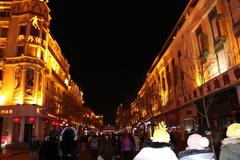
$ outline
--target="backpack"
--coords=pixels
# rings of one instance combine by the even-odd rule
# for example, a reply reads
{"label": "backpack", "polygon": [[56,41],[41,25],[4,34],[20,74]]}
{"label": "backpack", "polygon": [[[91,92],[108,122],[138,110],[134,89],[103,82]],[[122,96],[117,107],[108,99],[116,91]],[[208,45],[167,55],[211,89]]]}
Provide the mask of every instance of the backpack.
{"label": "backpack", "polygon": [[97,149],[98,147],[98,142],[96,138],[93,138],[90,145],[91,149]]}

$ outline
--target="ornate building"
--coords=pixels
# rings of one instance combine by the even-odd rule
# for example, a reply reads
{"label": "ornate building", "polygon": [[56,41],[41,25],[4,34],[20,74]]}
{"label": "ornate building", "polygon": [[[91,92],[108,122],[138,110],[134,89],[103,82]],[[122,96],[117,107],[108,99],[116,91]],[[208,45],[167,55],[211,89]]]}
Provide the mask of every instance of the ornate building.
{"label": "ornate building", "polygon": [[8,143],[17,142],[25,142],[29,141],[32,135],[36,135],[38,139],[42,139],[49,129],[55,125],[66,124],[68,117],[60,117],[67,106],[65,101],[62,97],[70,93],[76,98],[73,99],[80,107],[83,103],[82,92],[75,83],[73,83],[69,74],[70,65],[68,63],[55,39],[51,36],[49,28],[51,18],[49,14],[50,10],[47,5],[47,1],[41,0],[1,0],[0,3],[0,106],[0,116],[3,122],[1,123],[2,135],[3,140]]}
{"label": "ornate building", "polygon": [[179,140],[186,140],[188,133],[193,129],[201,131],[205,128],[210,127],[213,131],[214,143],[219,146],[220,142],[224,135],[227,125],[235,121],[240,121],[239,109],[240,91],[239,85],[240,75],[240,47],[240,0],[190,0],[170,35],[149,70],[144,85],[140,90],[138,96],[132,104],[131,110],[134,115],[132,121],[132,125],[138,122],[151,120],[156,121],[164,120],[171,131],[177,136]]}

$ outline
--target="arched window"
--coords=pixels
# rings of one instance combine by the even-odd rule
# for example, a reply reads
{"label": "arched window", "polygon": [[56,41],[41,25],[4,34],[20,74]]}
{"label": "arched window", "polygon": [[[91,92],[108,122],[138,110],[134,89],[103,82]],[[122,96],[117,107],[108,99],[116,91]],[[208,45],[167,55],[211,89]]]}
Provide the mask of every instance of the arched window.
{"label": "arched window", "polygon": [[33,94],[34,78],[34,69],[30,68],[29,67],[26,71],[26,83],[25,90],[26,94],[31,95]]}
{"label": "arched window", "polygon": [[17,68],[15,71],[15,84],[14,91],[18,91],[20,88],[21,81],[21,77],[22,73],[20,68]]}

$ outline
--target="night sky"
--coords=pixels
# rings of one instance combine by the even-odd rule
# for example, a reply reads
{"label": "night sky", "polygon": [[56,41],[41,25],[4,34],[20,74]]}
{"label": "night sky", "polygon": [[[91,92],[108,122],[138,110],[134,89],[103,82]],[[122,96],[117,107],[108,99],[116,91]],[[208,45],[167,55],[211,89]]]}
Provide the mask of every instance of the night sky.
{"label": "night sky", "polygon": [[62,50],[70,65],[70,70],[71,78],[81,86],[83,90],[85,105],[91,108],[95,114],[104,115],[104,124],[114,124],[117,106],[121,103],[129,102],[135,98],[145,79],[147,72],[177,21],[189,0],[162,0],[155,3],[148,1],[132,3],[128,1],[113,1],[109,2],[105,1],[94,2],[92,1],[88,3],[78,0],[50,0],[49,4],[52,19],[50,29]]}

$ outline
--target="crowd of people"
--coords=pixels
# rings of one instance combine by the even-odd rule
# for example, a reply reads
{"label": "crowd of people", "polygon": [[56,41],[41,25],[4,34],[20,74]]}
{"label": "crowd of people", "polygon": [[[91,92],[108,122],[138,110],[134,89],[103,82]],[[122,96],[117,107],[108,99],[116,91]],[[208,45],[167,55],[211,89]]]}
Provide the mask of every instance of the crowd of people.
{"label": "crowd of people", "polygon": [[160,123],[158,127],[155,130],[152,137],[148,139],[145,135],[133,135],[127,132],[119,134],[115,134],[111,133],[98,135],[94,134],[88,135],[78,135],[77,130],[73,127],[67,127],[60,133],[56,130],[50,131],[49,136],[40,144],[36,139],[36,137],[33,138],[30,144],[33,160],[36,160],[36,151],[39,145],[39,160],[77,160],[82,158],[80,152],[89,149],[92,160],[216,160],[216,157],[219,157],[219,160],[240,160],[240,123],[234,123],[228,126],[226,133],[227,137],[223,139],[220,154],[216,156],[209,145],[209,138],[196,133],[190,134],[187,140],[187,146],[185,150],[178,153],[173,152],[173,144],[171,140],[171,137],[164,123]]}

